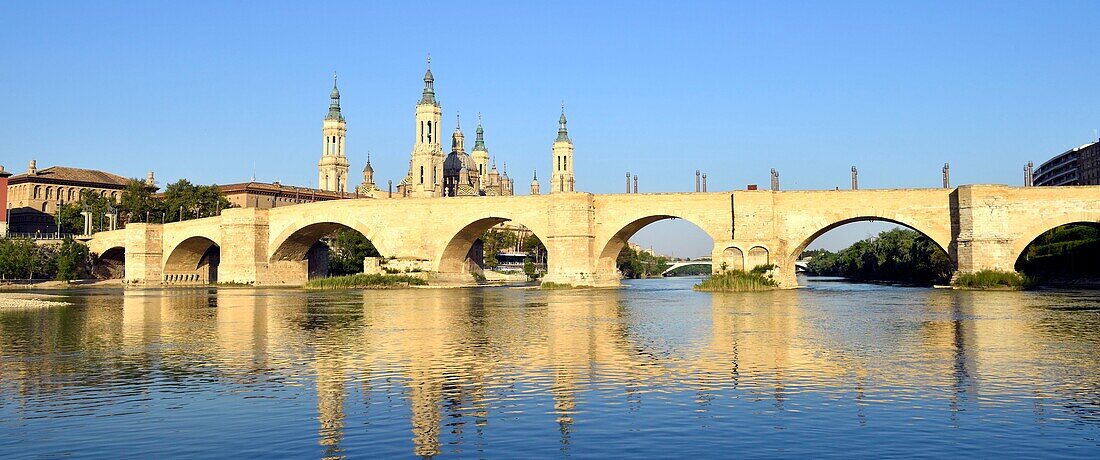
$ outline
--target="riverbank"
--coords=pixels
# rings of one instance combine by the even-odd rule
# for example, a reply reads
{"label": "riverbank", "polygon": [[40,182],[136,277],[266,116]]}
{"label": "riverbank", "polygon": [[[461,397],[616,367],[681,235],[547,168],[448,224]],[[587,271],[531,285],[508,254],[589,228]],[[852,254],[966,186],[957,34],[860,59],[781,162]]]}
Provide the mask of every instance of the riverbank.
{"label": "riverbank", "polygon": [[0,282],[0,292],[22,291],[33,290],[62,290],[75,288],[96,287],[119,287],[123,286],[123,280],[119,279],[110,279],[106,280],[80,280],[66,281],[44,280],[12,280]]}

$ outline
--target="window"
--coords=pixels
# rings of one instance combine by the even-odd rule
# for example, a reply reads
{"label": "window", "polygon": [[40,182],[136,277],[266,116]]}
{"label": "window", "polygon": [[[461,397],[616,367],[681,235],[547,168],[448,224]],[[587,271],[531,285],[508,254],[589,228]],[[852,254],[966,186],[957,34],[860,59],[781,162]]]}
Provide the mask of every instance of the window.
{"label": "window", "polygon": [[432,142],[432,122],[428,120],[427,125],[427,142],[430,143]]}
{"label": "window", "polygon": [[45,199],[49,201],[52,197],[52,188],[50,187],[46,187]]}
{"label": "window", "polygon": [[424,182],[424,167],[422,166],[420,166],[420,184],[423,184]]}

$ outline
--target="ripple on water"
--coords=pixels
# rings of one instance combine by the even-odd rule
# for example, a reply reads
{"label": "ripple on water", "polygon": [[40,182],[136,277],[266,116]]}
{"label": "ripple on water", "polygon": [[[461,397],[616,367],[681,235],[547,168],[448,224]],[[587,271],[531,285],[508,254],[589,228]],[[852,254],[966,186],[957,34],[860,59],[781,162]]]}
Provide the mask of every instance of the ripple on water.
{"label": "ripple on water", "polygon": [[277,453],[293,457],[446,455],[507,457],[580,456],[824,456],[1084,455],[1095,453],[1100,433],[1100,367],[1095,350],[1100,340],[1100,296],[1092,292],[982,293],[813,281],[808,289],[731,295],[693,292],[691,279],[630,281],[625,289],[556,291],[489,289],[308,292],[294,290],[188,289],[161,291],[79,290],[64,294],[74,305],[50,311],[0,311],[0,456],[139,456],[204,457]]}

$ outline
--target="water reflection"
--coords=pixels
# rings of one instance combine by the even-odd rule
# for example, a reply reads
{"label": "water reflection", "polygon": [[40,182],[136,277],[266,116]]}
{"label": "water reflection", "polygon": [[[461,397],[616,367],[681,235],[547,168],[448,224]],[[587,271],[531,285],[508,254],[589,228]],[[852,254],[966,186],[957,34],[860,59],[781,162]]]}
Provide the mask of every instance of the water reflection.
{"label": "water reflection", "polygon": [[[544,455],[552,452],[597,455],[633,453],[705,454],[716,442],[763,454],[792,433],[819,449],[823,440],[843,453],[876,452],[878,437],[893,432],[900,446],[933,454],[957,451],[966,439],[1017,434],[1024,437],[1042,424],[1067,452],[1089,447],[1100,430],[1096,346],[1100,341],[1098,296],[1087,293],[982,293],[872,286],[817,285],[805,290],[733,295],[693,293],[682,280],[640,282],[624,290],[541,291],[512,289],[418,290],[319,293],[294,290],[200,289],[71,292],[72,308],[0,312],[0,427],[19,435],[0,443],[0,454],[30,450],[51,457],[74,449],[200,456],[219,453],[237,444],[260,452],[276,448],[291,455],[337,458],[355,454],[457,454]],[[131,447],[96,435],[130,429],[171,441]],[[50,441],[76,418],[88,433],[65,447]],[[773,431],[738,437],[731,430],[768,426]],[[924,429],[897,434],[894,427],[918,420]],[[991,447],[1027,452],[1028,445],[1008,441]],[[782,446],[781,452],[798,454],[796,443]]]}

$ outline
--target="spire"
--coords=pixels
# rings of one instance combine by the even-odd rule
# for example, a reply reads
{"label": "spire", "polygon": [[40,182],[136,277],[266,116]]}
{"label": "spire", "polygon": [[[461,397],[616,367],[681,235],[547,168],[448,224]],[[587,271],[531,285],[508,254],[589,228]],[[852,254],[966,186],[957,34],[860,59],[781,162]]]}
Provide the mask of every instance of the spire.
{"label": "spire", "polygon": [[371,155],[369,149],[367,153],[368,157],[368,158],[365,166],[363,171],[366,172],[373,172],[373,168],[371,164]]}
{"label": "spire", "polygon": [[430,52],[427,59],[427,69],[424,78],[424,88],[421,101],[418,104],[432,104],[439,105],[435,99],[434,86],[434,77],[430,69],[431,57],[430,59]]}
{"label": "spire", "polygon": [[566,125],[567,121],[564,111],[564,102],[562,102],[561,109],[561,115],[559,118],[559,127],[558,136],[555,141],[559,141],[570,142],[567,131]]}
{"label": "spire", "polygon": [[474,145],[473,151],[487,151],[484,140],[484,131],[481,122],[481,115],[479,112],[478,117],[478,122],[476,130],[475,147]]}
{"label": "spire", "polygon": [[452,136],[452,150],[458,152],[465,153],[464,146],[464,135],[461,130],[460,125],[460,115],[456,114],[456,127],[454,132]]}
{"label": "spire", "polygon": [[334,71],[333,78],[334,85],[330,95],[330,102],[329,111],[326,119],[338,120],[343,121],[344,119],[341,112],[340,103],[340,94],[337,85],[337,75]]}

